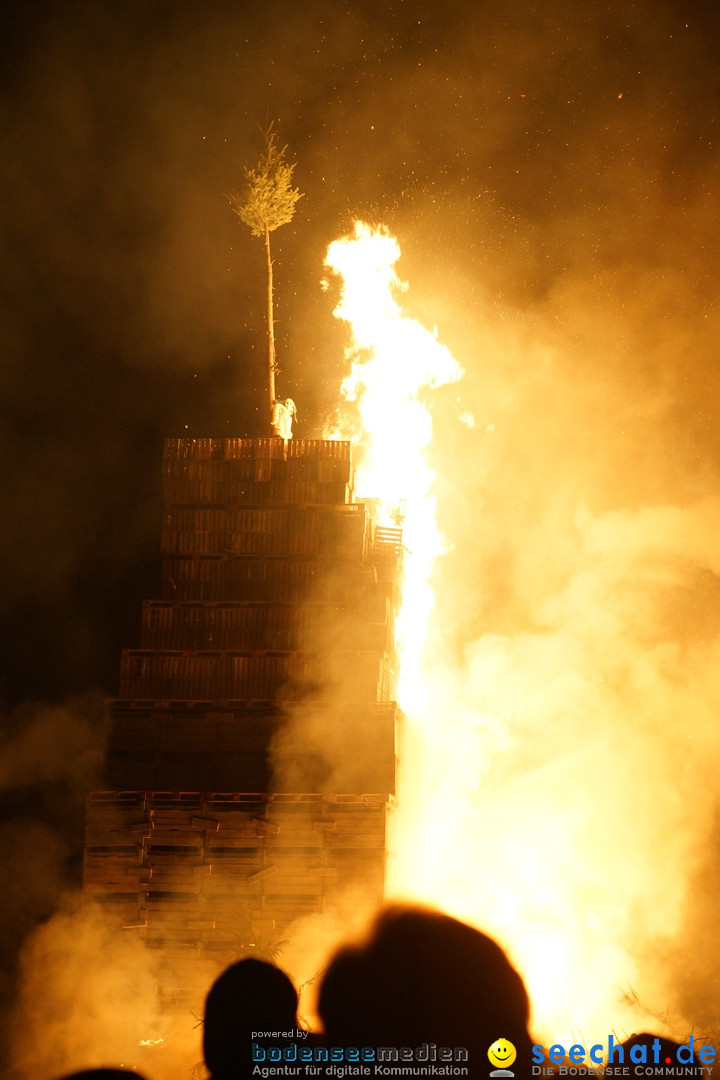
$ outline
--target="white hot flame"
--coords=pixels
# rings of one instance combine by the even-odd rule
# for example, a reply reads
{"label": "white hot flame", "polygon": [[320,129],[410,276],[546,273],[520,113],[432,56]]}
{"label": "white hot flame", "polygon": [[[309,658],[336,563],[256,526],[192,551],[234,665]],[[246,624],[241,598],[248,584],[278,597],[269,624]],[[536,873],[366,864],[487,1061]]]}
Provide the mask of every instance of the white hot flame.
{"label": "white hot flame", "polygon": [[[553,635],[541,631],[507,638],[488,632],[466,648],[462,663],[437,654],[441,628],[434,626],[431,572],[445,545],[437,523],[433,489],[439,485],[427,460],[434,428],[429,403],[435,388],[461,379],[462,369],[434,334],[405,314],[399,301],[405,287],[394,271],[401,250],[387,231],[356,223],[353,234],[330,245],[326,263],[343,281],[336,315],[352,326],[351,373],[342,385],[343,397],[355,405],[362,431],[342,429],[332,434],[359,442],[355,490],[360,499],[380,498],[385,512],[380,524],[393,524],[393,508],[404,502],[404,560],[400,611],[396,620],[399,704],[408,717],[398,778],[399,793],[388,872],[390,893],[434,904],[494,935],[508,949],[529,986],[534,1008],[534,1030],[563,1041],[577,1024],[635,1030],[635,1007],[618,996],[618,986],[634,986],[638,969],[625,932],[646,876],[643,837],[657,829],[650,814],[634,826],[630,856],[598,836],[598,807],[606,818],[613,808],[602,785],[588,784],[588,777],[611,773],[618,790],[633,786],[633,753],[626,750],[622,761],[607,747],[607,767],[598,744],[603,723],[593,719],[612,715],[615,699],[601,697],[592,671],[584,680],[583,635],[561,623]],[[575,731],[581,717],[590,717],[590,735],[584,750],[558,747],[556,731]],[[660,918],[673,925],[679,910],[677,875],[667,873]],[[494,425],[480,425],[458,399],[458,423],[480,435]],[[558,721],[571,715],[572,728]]]}
{"label": "white hot flame", "polygon": [[342,278],[341,297],[334,314],[352,327],[353,340],[348,350],[353,369],[340,388],[344,399],[354,403],[361,418],[363,454],[355,473],[356,497],[380,499],[380,524],[392,524],[397,506],[404,506],[403,541],[406,550],[401,606],[396,623],[399,662],[398,701],[409,714],[422,708],[425,696],[420,670],[428,622],[434,601],[429,583],[430,570],[444,543],[435,521],[435,501],[432,495],[433,473],[425,457],[434,431],[428,397],[431,390],[461,379],[462,368],[431,331],[404,313],[397,296],[407,288],[394,271],[401,252],[397,241],[383,228],[372,229],[358,220],[351,235],[330,244],[325,263]]}

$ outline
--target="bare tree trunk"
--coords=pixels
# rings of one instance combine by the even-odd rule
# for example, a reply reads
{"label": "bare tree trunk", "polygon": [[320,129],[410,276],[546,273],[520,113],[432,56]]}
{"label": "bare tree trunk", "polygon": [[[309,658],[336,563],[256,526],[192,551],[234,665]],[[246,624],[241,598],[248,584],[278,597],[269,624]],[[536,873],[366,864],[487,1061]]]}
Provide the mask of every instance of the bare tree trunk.
{"label": "bare tree trunk", "polygon": [[270,429],[272,434],[272,421],[275,399],[275,378],[276,368],[273,309],[273,282],[272,263],[270,247],[270,233],[266,225],[265,234],[265,242],[267,265],[267,301],[268,311],[267,315],[268,327],[268,377],[269,411]]}

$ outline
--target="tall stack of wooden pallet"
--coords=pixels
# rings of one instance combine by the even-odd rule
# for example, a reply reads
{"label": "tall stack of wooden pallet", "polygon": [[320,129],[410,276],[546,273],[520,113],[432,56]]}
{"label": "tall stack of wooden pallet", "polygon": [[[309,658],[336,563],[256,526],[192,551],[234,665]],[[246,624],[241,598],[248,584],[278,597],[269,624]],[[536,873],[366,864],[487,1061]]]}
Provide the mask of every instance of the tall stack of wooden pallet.
{"label": "tall stack of wooden pallet", "polygon": [[139,648],[122,652],[119,696],[112,703],[105,790],[93,793],[88,804],[84,872],[85,897],[103,906],[126,932],[138,934],[161,959],[161,994],[168,1003],[183,1003],[196,996],[199,960],[225,964],[245,954],[268,955],[301,916],[374,904],[382,898],[386,810],[394,788],[396,708],[392,700],[393,592],[400,547],[397,530],[375,531],[366,505],[352,502],[350,445],[343,442],[223,439],[167,440],[163,462],[165,507],[162,534],[162,598],[143,604]]}

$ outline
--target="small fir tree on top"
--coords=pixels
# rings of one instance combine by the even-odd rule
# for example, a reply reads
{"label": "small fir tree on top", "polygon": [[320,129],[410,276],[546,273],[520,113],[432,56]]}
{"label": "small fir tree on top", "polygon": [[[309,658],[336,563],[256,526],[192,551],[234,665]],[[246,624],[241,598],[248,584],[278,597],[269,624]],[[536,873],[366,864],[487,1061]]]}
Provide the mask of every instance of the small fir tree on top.
{"label": "small fir tree on top", "polygon": [[302,193],[292,185],[294,164],[288,164],[285,158],[287,147],[280,148],[271,122],[263,132],[264,150],[255,168],[244,167],[244,185],[241,191],[227,194],[231,207],[241,221],[249,227],[253,235],[264,239],[265,244],[267,271],[268,383],[270,422],[272,424],[276,401],[275,392],[275,379],[278,369],[276,360],[273,307],[273,266],[270,243],[270,233],[293,219],[296,204]]}

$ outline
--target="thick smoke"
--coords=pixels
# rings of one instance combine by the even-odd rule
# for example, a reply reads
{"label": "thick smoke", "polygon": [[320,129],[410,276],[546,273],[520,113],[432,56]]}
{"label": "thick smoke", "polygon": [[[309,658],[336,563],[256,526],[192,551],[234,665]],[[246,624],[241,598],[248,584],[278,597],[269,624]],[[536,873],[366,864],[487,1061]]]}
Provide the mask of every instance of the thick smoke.
{"label": "thick smoke", "polygon": [[[5,819],[0,825],[0,839],[6,884],[0,922],[0,949],[5,964],[0,990],[4,1007],[2,1037],[5,1072],[16,1080],[48,1080],[82,1067],[122,1064],[146,1069],[158,1080],[177,1075],[202,1057],[196,1025],[191,1014],[172,1023],[157,1013],[158,960],[130,929],[118,934],[118,916],[79,895],[86,795],[101,786],[105,730],[103,702],[98,694],[88,694],[59,705],[26,705],[4,716],[4,736],[0,750],[0,791]],[[140,1040],[166,1039],[157,1049],[141,1047]]]}
{"label": "thick smoke", "polygon": [[85,799],[88,790],[99,780],[104,738],[101,699],[90,694],[54,706],[26,705],[3,716],[3,737],[0,746],[0,795],[3,813],[0,835],[6,884],[0,922],[0,953],[3,959],[2,999],[4,1007],[2,1039],[5,1046],[10,1008],[23,994],[22,976],[17,969],[15,950],[27,934],[29,941],[62,902],[64,896],[78,886],[78,871],[82,842]]}
{"label": "thick smoke", "polygon": [[[696,410],[697,386],[681,376],[689,357],[709,356],[708,328],[695,293],[690,315],[678,303],[672,258],[665,269],[675,288],[651,282],[647,268],[636,271],[641,300],[628,309],[629,270],[597,299],[597,281],[564,280],[509,329],[490,311],[475,346],[459,341],[456,353],[468,372],[459,402],[449,395],[436,408],[435,458],[440,524],[452,546],[436,572],[437,597],[428,674],[433,691],[430,727],[404,754],[394,887],[413,888],[497,933],[516,954],[536,996],[536,1014],[548,1037],[575,1024],[631,1030],[667,1019],[678,1033],[713,1022],[714,979],[705,962],[711,931],[707,892],[699,886],[716,836],[718,751],[720,568],[715,542],[720,516],[716,466]],[[556,326],[556,298],[567,304],[565,321]]]}
{"label": "thick smoke", "polygon": [[135,936],[119,934],[114,920],[105,917],[97,907],[80,908],[76,899],[67,897],[60,910],[26,942],[21,958],[23,996],[13,1015],[11,1037],[14,1077],[47,1080],[79,1069],[103,1066],[141,1068],[148,1053],[140,1045],[140,1040],[153,1040],[167,1033],[167,1020],[164,1029],[156,1012],[156,982],[147,950]]}

